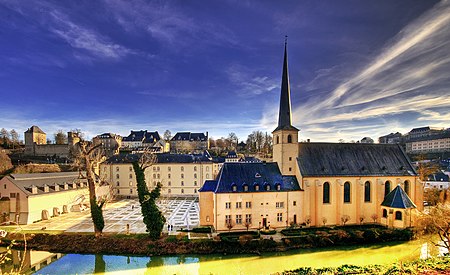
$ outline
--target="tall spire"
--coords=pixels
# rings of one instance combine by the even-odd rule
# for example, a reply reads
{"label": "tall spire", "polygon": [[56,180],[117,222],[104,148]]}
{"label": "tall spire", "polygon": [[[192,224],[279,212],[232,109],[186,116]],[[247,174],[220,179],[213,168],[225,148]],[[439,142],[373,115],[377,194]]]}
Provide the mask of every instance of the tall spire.
{"label": "tall spire", "polygon": [[280,104],[279,111],[279,116],[278,127],[274,131],[283,129],[288,130],[286,129],[299,130],[291,125],[291,108],[290,91],[290,87],[288,70],[287,47],[287,36],[285,36],[284,60],[283,64],[283,68],[281,88]]}

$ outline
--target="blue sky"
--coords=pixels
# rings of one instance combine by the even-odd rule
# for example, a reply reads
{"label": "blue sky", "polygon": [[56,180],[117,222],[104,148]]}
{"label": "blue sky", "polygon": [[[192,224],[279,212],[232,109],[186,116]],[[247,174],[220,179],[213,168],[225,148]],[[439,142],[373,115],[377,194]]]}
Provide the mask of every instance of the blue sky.
{"label": "blue sky", "polygon": [[282,68],[284,36],[288,34],[288,49],[294,125],[301,129],[299,140],[309,139],[317,141],[358,140],[367,135],[373,138],[396,131],[405,133],[414,127],[430,125],[450,128],[450,1],[391,0],[373,1],[348,0],[340,1],[176,1],[109,0],[89,1],[30,1],[0,0],[0,97],[2,102],[0,110],[0,127],[18,130],[21,134],[32,125],[37,125],[50,135],[61,129],[81,128],[90,138],[105,131],[127,135],[131,129],[183,131],[208,131],[215,139],[234,131],[243,140],[253,130],[271,131],[276,127]]}

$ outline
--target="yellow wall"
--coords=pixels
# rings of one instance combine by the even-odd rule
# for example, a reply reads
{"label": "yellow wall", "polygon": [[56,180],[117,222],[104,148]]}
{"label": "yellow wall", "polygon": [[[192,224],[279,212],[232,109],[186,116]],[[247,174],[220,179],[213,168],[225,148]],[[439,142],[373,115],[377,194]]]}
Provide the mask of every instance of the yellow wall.
{"label": "yellow wall", "polygon": [[[161,194],[165,196],[172,196],[183,195],[198,196],[197,190],[201,187],[205,180],[214,179],[218,172],[218,165],[214,163],[209,162],[207,163],[161,163],[155,164],[145,170],[145,176],[147,185],[149,189],[153,189],[159,181],[163,186]],[[100,177],[110,182],[116,190],[116,195],[123,196],[137,197],[136,180],[134,171],[131,164],[127,163],[113,164],[108,164],[104,163],[100,165]]]}
{"label": "yellow wall", "polygon": [[53,208],[56,206],[61,214],[63,211],[63,206],[67,205],[69,211],[71,210],[71,206],[75,203],[75,199],[80,195],[84,195],[85,197],[84,203],[89,204],[89,199],[88,188],[84,187],[73,190],[67,190],[56,192],[44,194],[30,196],[28,199],[28,204],[29,208],[28,215],[28,223],[42,219],[42,211],[47,209],[50,218],[53,214]]}
{"label": "yellow wall", "polygon": [[[200,225],[211,225],[211,222],[206,222],[206,215],[211,215],[213,211],[209,210],[204,211],[201,207],[213,207],[214,211],[213,215],[216,214],[216,220],[213,221],[214,228],[218,231],[225,231],[229,230],[226,224],[226,215],[231,215],[233,227],[231,230],[246,230],[245,224],[246,214],[250,214],[252,218],[252,222],[249,228],[256,229],[262,227],[263,222],[263,218],[267,218],[267,225],[271,228],[280,228],[285,227],[291,223],[296,215],[298,223],[301,213],[301,191],[295,191],[291,192],[277,192],[221,193],[214,194],[211,192],[205,192],[200,195]],[[242,219],[242,224],[236,224],[236,215],[241,215]],[[277,213],[282,213],[282,221],[277,220]],[[236,208],[236,202],[241,202],[241,208]],[[284,204],[282,208],[276,206],[276,202]],[[251,208],[246,207],[246,202],[251,202]],[[226,208],[227,201],[231,203],[230,208]]]}
{"label": "yellow wall", "polygon": [[[316,226],[323,225],[323,220],[325,217],[327,225],[336,224],[343,224],[341,219],[344,215],[348,215],[351,219],[345,224],[355,224],[360,223],[360,218],[364,217],[364,222],[373,222],[372,215],[378,215],[377,222],[380,224],[382,215],[381,204],[384,199],[385,182],[389,180],[391,183],[391,192],[399,183],[404,189],[404,181],[410,181],[410,197],[420,210],[423,204],[423,194],[421,185],[414,176],[406,176],[404,177],[307,177],[301,178],[302,183],[305,191],[305,200],[303,215],[311,218],[311,225]],[[330,203],[323,203],[323,185],[326,181],[330,183]],[[344,203],[344,182],[350,182],[351,192],[351,198],[349,203]],[[371,183],[371,197],[369,202],[364,202],[364,185],[367,180]]]}
{"label": "yellow wall", "polygon": [[[278,163],[278,165],[281,171],[282,175],[295,175],[295,170],[297,166],[297,160],[299,150],[298,137],[298,131],[294,130],[280,130],[273,133],[273,161]],[[288,143],[288,136],[291,135],[292,141],[291,143]]]}
{"label": "yellow wall", "polygon": [[10,182],[6,176],[0,182],[1,197],[10,197],[11,193],[16,193],[16,198],[10,198],[10,214],[9,216],[11,221],[15,221],[15,216],[17,209],[17,193],[19,197],[20,217],[19,224],[28,224],[41,219],[42,217],[42,210],[47,210],[49,214],[49,217],[53,215],[53,208],[57,206],[62,214],[63,209],[63,205],[68,205],[68,209],[70,212],[70,207],[73,203],[75,198],[80,194],[84,194],[88,199],[88,191],[86,183],[83,188],[64,190],[61,188],[58,192],[53,191],[48,193],[42,194],[31,195],[24,192],[11,182]]}

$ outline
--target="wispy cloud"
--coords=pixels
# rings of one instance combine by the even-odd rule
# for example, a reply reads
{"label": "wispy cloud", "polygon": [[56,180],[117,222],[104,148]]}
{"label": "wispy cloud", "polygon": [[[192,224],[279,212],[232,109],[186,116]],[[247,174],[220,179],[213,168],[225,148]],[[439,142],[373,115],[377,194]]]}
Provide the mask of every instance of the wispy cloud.
{"label": "wispy cloud", "polygon": [[104,0],[106,8],[111,12],[118,24],[122,26],[127,32],[138,34],[143,30],[156,40],[166,46],[170,46],[174,50],[180,50],[179,46],[183,48],[196,42],[196,48],[199,47],[198,41],[208,44],[212,44],[226,46],[237,46],[237,40],[235,34],[227,27],[213,22],[202,16],[202,21],[190,16],[185,12],[173,5],[168,1],[152,1],[132,0],[128,1],[112,0]]}
{"label": "wispy cloud", "polygon": [[49,31],[51,31],[63,39],[74,48],[84,50],[96,57],[118,60],[127,55],[135,53],[134,51],[113,42],[105,36],[101,35],[90,29],[81,26],[73,22],[65,15],[58,11],[54,10],[49,13],[52,23]]}
{"label": "wispy cloud", "polygon": [[279,87],[279,81],[260,72],[250,70],[250,69],[244,66],[234,64],[236,65],[232,65],[225,71],[231,83],[237,87],[236,94],[242,97],[250,97],[260,95],[274,90]]}
{"label": "wispy cloud", "polygon": [[[388,44],[362,69],[354,73],[352,77],[342,80],[325,99],[322,95],[316,96],[294,108],[293,115],[295,124],[308,130],[314,124],[330,125],[330,123],[347,122],[377,120],[381,122],[392,116],[409,113],[417,113],[416,117],[410,116],[410,120],[403,121],[403,127],[414,127],[425,122],[438,126],[448,126],[448,114],[430,111],[434,108],[450,108],[450,78],[448,73],[450,69],[450,1],[442,1],[423,15],[408,25]],[[389,133],[398,129],[392,129],[392,125],[379,123],[380,132]],[[362,133],[350,128],[346,129],[357,138]],[[304,88],[315,89],[318,81],[312,81],[311,87]],[[336,129],[330,128],[328,134],[333,135]],[[318,78],[327,81],[319,73]],[[329,71],[323,70],[324,75],[328,75]],[[330,79],[332,84],[336,79]],[[268,121],[266,116],[262,121]],[[275,122],[272,118],[272,128]]]}
{"label": "wispy cloud", "polygon": [[76,18],[72,18],[69,14],[70,10],[61,8],[59,5],[46,1],[35,2],[32,4],[26,4],[21,2],[7,1],[4,4],[25,18],[30,18],[42,28],[46,29],[51,33],[55,35],[67,43],[74,51],[73,55],[76,59],[90,63],[96,59],[111,60],[116,61],[128,55],[137,53],[136,51],[114,42],[111,38],[104,34],[102,34],[82,22],[78,22]]}

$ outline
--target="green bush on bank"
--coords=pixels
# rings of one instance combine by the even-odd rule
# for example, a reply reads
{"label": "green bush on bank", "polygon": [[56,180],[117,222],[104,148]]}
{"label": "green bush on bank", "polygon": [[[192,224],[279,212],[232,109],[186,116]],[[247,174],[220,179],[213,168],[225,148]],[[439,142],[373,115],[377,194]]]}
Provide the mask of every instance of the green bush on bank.
{"label": "green bush on bank", "polygon": [[282,275],[301,274],[309,274],[311,275],[328,274],[390,274],[394,275],[399,274],[438,274],[434,272],[441,272],[448,271],[450,266],[450,257],[438,257],[436,258],[423,259],[410,262],[389,264],[390,265],[370,265],[366,266],[344,265],[335,268],[329,267],[316,269],[309,267],[303,267],[293,270],[281,272]]}

